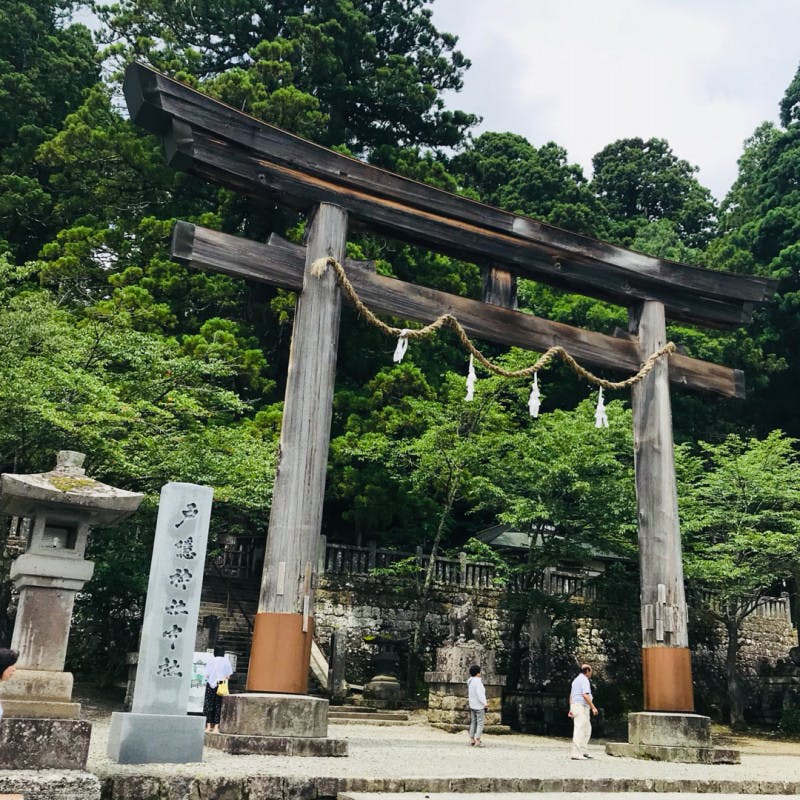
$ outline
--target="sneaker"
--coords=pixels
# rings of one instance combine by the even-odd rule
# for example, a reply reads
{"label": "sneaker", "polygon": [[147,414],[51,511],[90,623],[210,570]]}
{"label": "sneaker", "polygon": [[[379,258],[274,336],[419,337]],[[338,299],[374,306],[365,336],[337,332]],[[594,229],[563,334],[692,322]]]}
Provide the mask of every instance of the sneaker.
{"label": "sneaker", "polygon": [[583,757],[585,759],[589,759],[590,761],[594,757],[588,754],[584,754]]}

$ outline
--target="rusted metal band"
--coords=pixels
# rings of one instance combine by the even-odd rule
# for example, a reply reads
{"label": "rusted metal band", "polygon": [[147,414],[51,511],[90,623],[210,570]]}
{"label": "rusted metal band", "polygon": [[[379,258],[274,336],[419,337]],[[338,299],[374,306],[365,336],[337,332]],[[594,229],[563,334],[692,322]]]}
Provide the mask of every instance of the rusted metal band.
{"label": "rusted metal band", "polygon": [[314,625],[313,617],[306,617],[306,629],[304,633],[304,618],[302,614],[277,613],[258,613],[255,618],[251,651],[246,687],[248,691],[296,694],[306,694],[308,690],[308,677]]}
{"label": "rusted metal band", "polygon": [[694,707],[690,650],[686,648],[664,647],[650,647],[642,649],[644,704],[644,711],[694,712]]}

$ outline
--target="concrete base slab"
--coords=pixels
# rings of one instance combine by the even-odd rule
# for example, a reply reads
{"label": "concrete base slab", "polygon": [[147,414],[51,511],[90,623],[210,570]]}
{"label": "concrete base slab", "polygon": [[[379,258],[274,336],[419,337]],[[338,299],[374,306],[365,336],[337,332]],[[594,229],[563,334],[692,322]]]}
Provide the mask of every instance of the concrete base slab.
{"label": "concrete base slab", "polygon": [[248,693],[227,696],[223,701],[220,720],[221,733],[250,737],[295,737],[325,739],[327,732],[328,701],[321,698],[302,695],[263,693]]}
{"label": "concrete base slab", "polygon": [[90,722],[75,720],[28,718],[6,718],[0,725],[0,769],[12,769],[16,770],[35,769],[83,770],[86,765],[91,734]]}
{"label": "concrete base slab", "polygon": [[344,739],[305,737],[238,735],[222,733],[206,733],[205,738],[205,746],[232,754],[249,754],[324,757],[342,757],[348,755],[348,742]]}
{"label": "concrete base slab", "polygon": [[647,711],[628,714],[628,741],[633,744],[642,745],[653,745],[711,747],[710,718],[702,715],[676,712],[654,712]]}
{"label": "concrete base slab", "polygon": [[653,712],[647,711],[628,714],[628,743],[610,743],[605,747],[608,755],[685,763],[724,764],[741,764],[740,753],[735,750],[712,747],[709,717],[695,714],[676,712]]}
{"label": "concrete base slab", "polygon": [[111,719],[107,749],[107,754],[110,759],[119,763],[130,764],[159,763],[190,763],[202,761],[205,720],[202,716],[145,714],[129,712],[113,712]]}
{"label": "concrete base slab", "polygon": [[608,743],[605,750],[609,755],[623,757],[647,759],[662,761],[682,763],[726,764],[741,764],[741,755],[739,751],[724,748],[651,745],[624,743]]}

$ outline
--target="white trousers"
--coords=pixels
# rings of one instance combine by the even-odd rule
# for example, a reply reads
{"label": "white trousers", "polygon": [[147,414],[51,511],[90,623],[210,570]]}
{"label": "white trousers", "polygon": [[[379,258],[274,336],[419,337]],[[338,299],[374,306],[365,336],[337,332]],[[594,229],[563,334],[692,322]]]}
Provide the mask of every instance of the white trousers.
{"label": "white trousers", "polygon": [[587,747],[591,734],[590,707],[587,705],[576,703],[571,703],[570,708],[573,718],[573,722],[574,726],[571,753],[571,758],[582,758],[587,751]]}

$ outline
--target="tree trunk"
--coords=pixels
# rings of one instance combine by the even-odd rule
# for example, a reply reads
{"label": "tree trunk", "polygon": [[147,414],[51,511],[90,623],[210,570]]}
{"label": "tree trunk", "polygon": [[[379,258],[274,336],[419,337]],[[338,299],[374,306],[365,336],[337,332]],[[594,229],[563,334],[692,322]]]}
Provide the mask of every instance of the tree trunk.
{"label": "tree trunk", "polygon": [[415,625],[412,643],[412,650],[415,655],[419,655],[421,648],[421,637],[427,613],[427,602],[435,571],[435,561],[443,534],[456,497],[460,481],[457,475],[451,482],[442,510],[430,553],[429,561],[424,581],[420,589],[419,604],[419,615]]}
{"label": "tree trunk", "polygon": [[727,685],[730,708],[729,714],[730,718],[730,724],[732,728],[740,728],[744,726],[744,713],[743,704],[738,677],[737,666],[739,627],[738,621],[732,620],[726,623],[726,628],[728,640],[726,650],[726,671]]}

